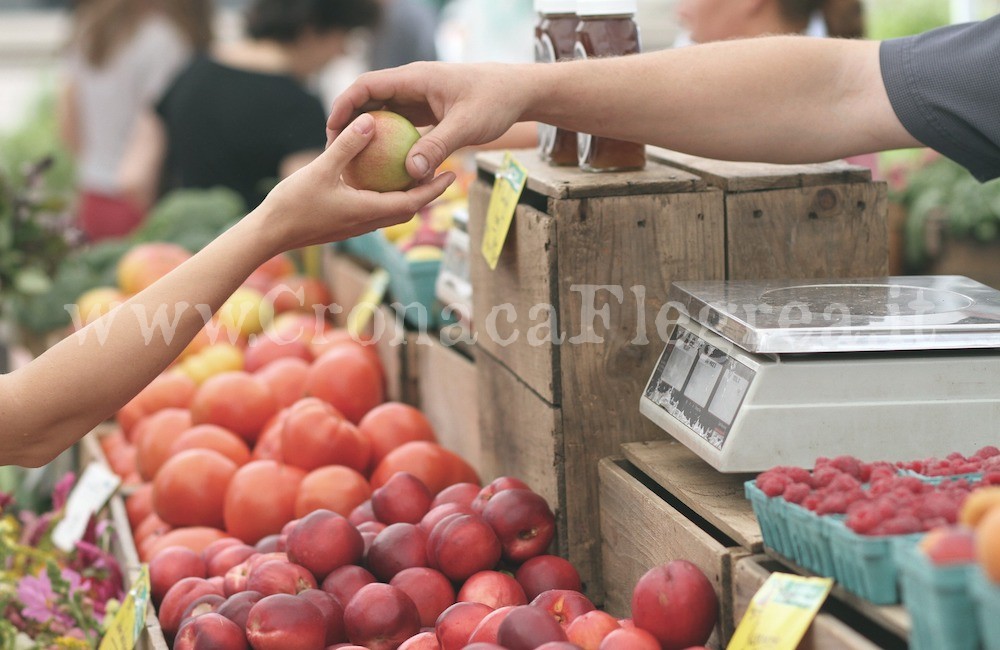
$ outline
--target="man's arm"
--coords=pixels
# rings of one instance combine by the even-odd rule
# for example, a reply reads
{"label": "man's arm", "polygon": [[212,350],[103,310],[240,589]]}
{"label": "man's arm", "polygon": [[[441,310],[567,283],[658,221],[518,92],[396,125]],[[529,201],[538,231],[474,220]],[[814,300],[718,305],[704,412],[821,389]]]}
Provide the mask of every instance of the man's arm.
{"label": "man's arm", "polygon": [[384,107],[403,113],[420,125],[436,125],[412,148],[407,165],[411,175],[421,177],[459,147],[494,140],[516,121],[532,119],[579,131],[648,143],[708,157],[781,163],[826,161],[858,153],[919,145],[898,121],[887,98],[880,71],[878,43],[801,37],[768,37],[711,44],[628,57],[549,64],[513,65],[454,65],[422,63],[364,75],[335,101],[327,127],[333,136],[360,111]]}
{"label": "man's arm", "polygon": [[[40,465],[47,462],[128,401],[171,362],[205,324],[205,315],[213,313],[253,270],[279,252],[343,238],[402,221],[442,193],[455,176],[449,173],[407,192],[378,193],[354,190],[339,181],[343,165],[365,147],[373,133],[373,119],[364,117],[347,129],[320,157],[278,185],[260,206],[175,270],[110,313],[56,345],[20,370],[0,377],[0,464]],[[166,340],[161,329],[147,327],[157,319],[172,324],[173,336]]]}

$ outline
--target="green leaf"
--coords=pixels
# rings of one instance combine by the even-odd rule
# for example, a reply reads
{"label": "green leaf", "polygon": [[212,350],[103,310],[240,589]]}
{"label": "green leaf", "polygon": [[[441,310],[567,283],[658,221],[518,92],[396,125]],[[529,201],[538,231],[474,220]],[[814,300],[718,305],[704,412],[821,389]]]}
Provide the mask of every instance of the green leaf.
{"label": "green leaf", "polygon": [[36,268],[29,267],[19,271],[14,278],[14,287],[16,291],[28,295],[40,295],[49,291],[52,285],[51,281],[47,275],[42,271]]}

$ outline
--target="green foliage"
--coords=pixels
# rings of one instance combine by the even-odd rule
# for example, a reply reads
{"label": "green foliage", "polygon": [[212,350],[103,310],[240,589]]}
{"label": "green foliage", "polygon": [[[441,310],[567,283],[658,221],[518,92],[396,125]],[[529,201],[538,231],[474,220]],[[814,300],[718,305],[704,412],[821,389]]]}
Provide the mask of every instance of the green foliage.
{"label": "green foliage", "polygon": [[921,33],[949,23],[949,0],[905,0],[905,4],[897,0],[871,0],[867,5],[866,19],[868,39],[882,40]]}
{"label": "green foliage", "polygon": [[193,252],[199,250],[245,213],[246,206],[239,194],[223,188],[205,190],[177,190],[166,196],[155,206],[142,226],[132,237],[133,242],[167,241],[178,244]]}
{"label": "green foliage", "polygon": [[55,106],[55,93],[50,91],[41,95],[30,111],[27,119],[16,131],[0,136],[0,175],[5,176],[14,187],[23,186],[26,181],[25,174],[38,160],[51,159],[51,165],[45,175],[42,189],[48,194],[69,197],[74,188],[74,167],[71,154],[60,141]]}

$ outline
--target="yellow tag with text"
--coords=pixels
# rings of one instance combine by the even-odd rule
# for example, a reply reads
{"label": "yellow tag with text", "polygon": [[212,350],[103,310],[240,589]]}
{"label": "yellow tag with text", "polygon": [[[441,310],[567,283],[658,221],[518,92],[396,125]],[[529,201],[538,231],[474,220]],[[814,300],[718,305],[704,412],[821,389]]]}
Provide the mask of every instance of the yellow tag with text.
{"label": "yellow tag with text", "polygon": [[347,326],[348,334],[358,341],[364,333],[368,325],[382,301],[387,290],[390,277],[388,271],[379,267],[370,276],[364,292],[348,316]]}
{"label": "yellow tag with text", "polygon": [[507,152],[504,157],[503,163],[496,175],[492,194],[487,213],[481,251],[491,270],[495,270],[512,222],[518,201],[524,189],[527,179],[527,170]]}
{"label": "yellow tag with text", "polygon": [[118,610],[115,614],[99,646],[99,650],[133,650],[145,625],[145,615],[150,593],[148,566],[144,564],[141,568],[138,576]]}
{"label": "yellow tag with text", "polygon": [[808,629],[833,586],[833,579],[806,577],[780,573],[773,573],[755,595],[728,645],[726,650],[795,650]]}

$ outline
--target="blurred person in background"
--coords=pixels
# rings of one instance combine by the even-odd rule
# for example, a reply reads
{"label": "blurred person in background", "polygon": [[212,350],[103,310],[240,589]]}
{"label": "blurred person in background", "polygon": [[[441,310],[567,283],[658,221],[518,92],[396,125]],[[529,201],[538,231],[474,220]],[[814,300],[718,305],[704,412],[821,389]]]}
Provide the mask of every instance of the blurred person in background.
{"label": "blurred person in background", "polygon": [[78,225],[90,241],[126,235],[140,223],[145,209],[124,195],[118,180],[119,167],[131,133],[140,112],[158,98],[177,73],[195,52],[205,49],[211,41],[211,0],[78,0],[74,7],[65,81],[59,98],[59,121],[62,138],[76,157],[79,193]]}
{"label": "blurred person in background", "polygon": [[258,205],[275,181],[286,177],[315,158],[325,148],[325,111],[320,99],[307,88],[308,81],[334,59],[342,55],[351,30],[375,25],[380,15],[377,0],[255,0],[247,11],[246,38],[216,47],[193,60],[177,77],[153,109],[142,114],[120,171],[121,184],[140,204],[149,205],[163,191],[178,188],[227,187],[242,195],[249,210]]}
{"label": "blurred person in background", "polygon": [[426,0],[379,0],[382,10],[382,17],[373,34],[369,56],[369,68],[375,70],[395,67],[418,61],[433,61],[438,58],[435,43],[435,34],[437,27],[437,10]]}
{"label": "blurred person in background", "polygon": [[700,43],[775,34],[800,34],[841,38],[861,38],[863,34],[863,10],[861,0],[679,0],[677,7],[678,19],[686,33],[678,44]]}

